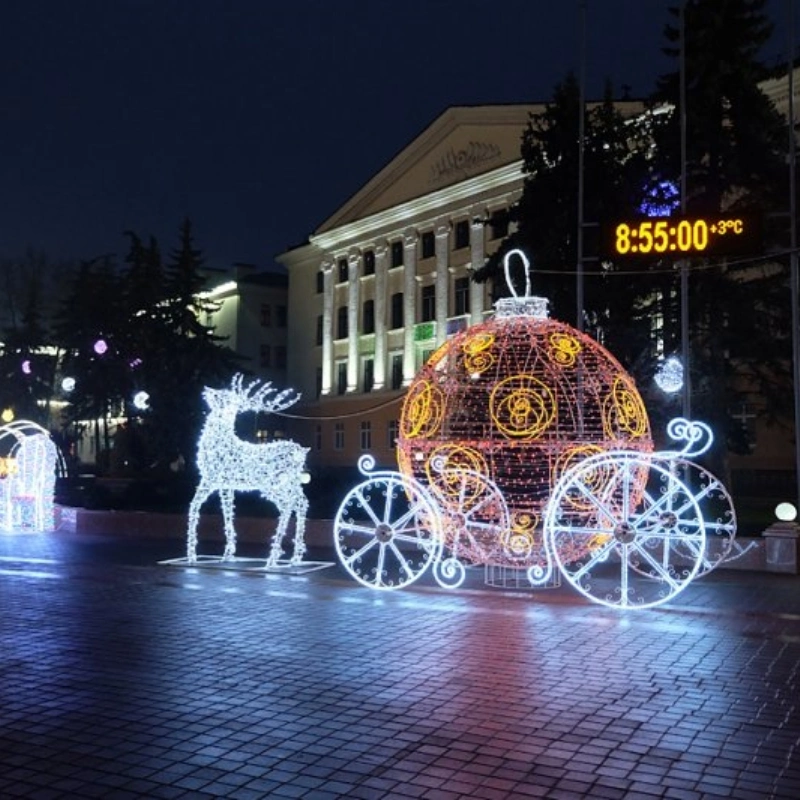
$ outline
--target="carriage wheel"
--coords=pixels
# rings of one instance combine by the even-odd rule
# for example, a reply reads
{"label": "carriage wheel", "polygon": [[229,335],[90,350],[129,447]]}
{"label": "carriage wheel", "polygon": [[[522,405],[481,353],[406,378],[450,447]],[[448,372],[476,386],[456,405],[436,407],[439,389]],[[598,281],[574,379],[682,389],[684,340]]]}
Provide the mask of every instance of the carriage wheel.
{"label": "carriage wheel", "polygon": [[[706,532],[705,545],[702,551],[697,550],[698,542],[692,538],[680,537],[672,540],[675,562],[685,564],[699,558],[699,566],[695,577],[704,576],[725,561],[737,557],[733,553],[737,528],[737,520],[732,498],[724,486],[715,475],[696,463],[682,459],[678,459],[665,464],[691,491],[702,513],[702,521]],[[686,519],[687,528],[691,525],[691,520]]]}
{"label": "carriage wheel", "polygon": [[354,579],[366,586],[376,589],[394,589],[404,587],[417,579],[440,554],[441,545],[436,508],[426,491],[415,481],[406,479],[398,473],[376,473],[367,480],[350,490],[342,502],[334,522],[334,542],[340,561]]}
{"label": "carriage wheel", "polygon": [[465,469],[446,469],[439,474],[431,485],[439,507],[444,540],[456,560],[463,559],[472,564],[486,564],[491,562],[492,557],[502,552],[510,529],[510,517],[504,497],[494,482],[486,476],[476,471]]}
{"label": "carriage wheel", "polygon": [[545,533],[557,564],[565,578],[582,594],[595,602],[618,608],[646,608],[664,603],[686,588],[699,571],[705,549],[705,526],[694,494],[673,471],[646,456],[625,452],[613,452],[588,458],[564,474],[556,486],[545,515]]}

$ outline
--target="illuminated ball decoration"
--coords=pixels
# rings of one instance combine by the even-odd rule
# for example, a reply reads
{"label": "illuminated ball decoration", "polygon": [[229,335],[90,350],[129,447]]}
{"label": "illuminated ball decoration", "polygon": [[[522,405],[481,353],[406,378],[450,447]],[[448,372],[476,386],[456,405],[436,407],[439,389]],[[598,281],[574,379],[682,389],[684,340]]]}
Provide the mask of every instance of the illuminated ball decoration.
{"label": "illuminated ball decoration", "polygon": [[108,350],[108,346],[107,342],[103,339],[99,339],[94,342],[93,347],[94,352],[98,355],[104,355]]}
{"label": "illuminated ball decoration", "polygon": [[655,383],[664,392],[668,394],[676,393],[682,389],[684,381],[682,362],[677,358],[673,356],[661,361],[654,376]]}
{"label": "illuminated ball decoration", "polygon": [[[495,318],[460,332],[439,348],[421,369],[408,389],[402,409],[397,451],[400,471],[430,487],[441,509],[445,543],[459,558],[471,563],[523,568],[548,563],[542,536],[542,516],[553,487],[564,472],[588,456],[611,450],[653,451],[646,409],[631,377],[607,350],[586,334],[547,316],[547,300],[530,296],[527,274],[525,296],[517,296],[509,276],[509,258],[515,254],[523,259],[527,273],[528,261],[519,250],[506,254],[506,276],[513,296],[497,302]],[[486,479],[496,486],[507,506],[509,525],[504,531],[490,525],[498,498],[485,494]],[[462,522],[465,514],[485,513],[487,535],[467,535]]]}
{"label": "illuminated ball decoration", "polygon": [[149,403],[150,397],[148,392],[142,390],[135,393],[132,401],[135,408],[140,411],[144,411],[149,409]]}

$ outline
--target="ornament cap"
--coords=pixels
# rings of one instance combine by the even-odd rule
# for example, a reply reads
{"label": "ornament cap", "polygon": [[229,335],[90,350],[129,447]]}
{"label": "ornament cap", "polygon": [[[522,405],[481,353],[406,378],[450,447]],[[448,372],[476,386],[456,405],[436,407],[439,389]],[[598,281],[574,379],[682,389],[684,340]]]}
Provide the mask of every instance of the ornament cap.
{"label": "ornament cap", "polygon": [[[506,283],[512,296],[500,299],[495,303],[496,317],[515,317],[524,316],[544,319],[548,318],[548,298],[531,296],[531,282],[530,278],[531,268],[530,261],[521,249],[512,249],[505,255],[503,260]],[[525,294],[521,297],[515,288],[510,271],[510,260],[515,254],[523,261],[525,277]]]}

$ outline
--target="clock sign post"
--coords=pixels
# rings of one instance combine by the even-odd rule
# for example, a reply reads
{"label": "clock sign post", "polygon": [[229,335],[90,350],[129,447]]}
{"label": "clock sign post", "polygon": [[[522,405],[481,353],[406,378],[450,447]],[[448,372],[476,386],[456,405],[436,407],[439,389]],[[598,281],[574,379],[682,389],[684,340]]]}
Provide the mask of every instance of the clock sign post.
{"label": "clock sign post", "polygon": [[674,215],[665,217],[635,217],[616,221],[604,227],[603,255],[607,257],[668,257],[741,255],[758,252],[762,242],[760,221],[755,215],[732,215],[714,214],[705,216]]}

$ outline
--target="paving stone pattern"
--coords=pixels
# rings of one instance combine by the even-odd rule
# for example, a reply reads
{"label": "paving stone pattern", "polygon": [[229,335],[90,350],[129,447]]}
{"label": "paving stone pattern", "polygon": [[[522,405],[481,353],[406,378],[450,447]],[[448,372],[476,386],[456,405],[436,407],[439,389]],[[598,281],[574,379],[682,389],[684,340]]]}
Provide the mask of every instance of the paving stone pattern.
{"label": "paving stone pattern", "polygon": [[0,798],[421,798],[447,800],[462,798],[799,798],[800,794],[800,717],[798,683],[800,664],[800,577],[714,572],[660,609],[618,613],[590,603],[568,587],[532,593],[490,589],[473,575],[468,589],[448,593],[426,580],[400,591],[375,593],[352,582],[337,568],[296,577],[159,566],[157,560],[177,555],[174,543],[134,543],[60,533],[41,536],[7,536],[0,538]]}

